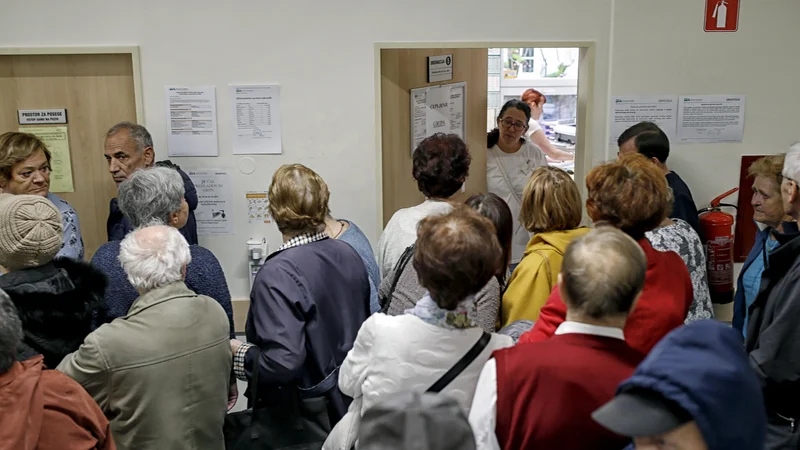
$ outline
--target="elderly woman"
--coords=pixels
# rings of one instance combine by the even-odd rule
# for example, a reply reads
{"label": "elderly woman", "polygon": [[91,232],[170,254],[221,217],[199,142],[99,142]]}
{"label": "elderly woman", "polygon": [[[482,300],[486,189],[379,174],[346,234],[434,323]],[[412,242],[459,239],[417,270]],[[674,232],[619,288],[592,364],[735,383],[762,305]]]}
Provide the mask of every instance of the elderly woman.
{"label": "elderly woman", "polygon": [[[318,424],[326,432],[345,414],[349,401],[336,386],[336,372],[352,346],[359,328],[369,314],[369,281],[365,267],[357,251],[347,243],[330,238],[324,231],[328,208],[329,193],[327,185],[315,172],[304,166],[296,164],[281,167],[274,173],[268,194],[270,213],[283,237],[284,244],[269,257],[254,279],[246,327],[247,344],[232,339],[231,344],[234,355],[234,371],[238,379],[249,382],[248,391],[249,402],[256,407],[274,406],[290,412],[295,410],[297,392],[302,399],[323,399],[328,405],[328,419]],[[252,381],[257,370],[259,379],[257,395]]]}
{"label": "elderly woman", "polygon": [[738,330],[746,337],[749,309],[755,300],[761,285],[761,275],[765,268],[765,263],[769,254],[778,247],[778,242],[770,231],[775,230],[782,232],[782,222],[789,222],[793,220],[790,216],[785,216],[781,193],[782,173],[785,155],[781,154],[760,158],[749,167],[748,175],[753,178],[753,195],[751,201],[754,210],[753,219],[760,229],[756,235],[756,240],[741,270],[738,280],[734,303],[733,327]]}
{"label": "elderly woman", "polygon": [[570,176],[561,169],[549,167],[540,167],[534,171],[524,190],[520,221],[527,231],[534,234],[528,243],[522,260],[517,268],[512,274],[508,287],[503,295],[501,321],[503,327],[519,320],[527,320],[534,321],[538,318],[540,309],[546,302],[557,281],[566,248],[571,241],[587,233],[590,229],[579,227],[582,217],[582,210],[580,194],[577,186]]}
{"label": "elderly woman", "polygon": [[[644,289],[626,323],[624,330],[625,340],[634,349],[647,354],[658,341],[673,329],[682,325],[686,319],[693,297],[692,282],[687,268],[680,256],[673,252],[661,252],[654,250],[645,233],[656,228],[664,219],[668,206],[667,182],[660,170],[643,155],[633,154],[621,157],[618,161],[603,164],[592,169],[586,179],[588,194],[586,205],[588,214],[595,224],[601,223],[617,227],[636,240],[642,248],[648,261]],[[532,330],[520,338],[520,343],[544,340],[553,335],[559,325],[565,320],[566,307],[556,289],[549,298]]]}
{"label": "elderly woman", "polygon": [[[479,325],[487,332],[495,332],[499,310],[501,294],[505,286],[509,260],[513,225],[510,210],[503,200],[496,195],[491,193],[472,196],[467,201],[467,205],[492,221],[498,240],[501,244],[502,262],[498,269],[496,276],[490,279],[487,283],[474,297],[477,317]],[[385,312],[389,315],[393,316],[405,314],[406,310],[414,307],[418,301],[425,296],[426,290],[420,283],[419,277],[413,264],[409,264],[413,256],[415,247],[413,244],[404,254],[397,266],[382,282],[379,290],[380,296],[385,304]]]}
{"label": "elderly woman", "polygon": [[464,141],[456,135],[437,133],[423,140],[413,153],[413,176],[417,183],[419,190],[427,197],[424,202],[415,206],[399,210],[390,219],[380,237],[377,250],[378,265],[383,279],[392,271],[406,249],[417,240],[417,224],[424,218],[431,215],[447,213],[452,209],[451,197],[457,194],[468,176],[471,157]]}
{"label": "elderly woman", "polygon": [[[502,263],[502,251],[491,221],[469,208],[462,206],[447,214],[427,217],[420,222],[417,243],[414,250],[413,263],[421,284],[429,293],[402,316],[372,315],[360,329],[354,346],[341,367],[338,384],[343,393],[354,398],[353,406],[346,417],[329,436],[324,448],[350,449],[357,437],[362,413],[398,393],[411,392],[439,391],[457,400],[464,413],[468,414],[481,369],[494,350],[509,347],[514,343],[510,337],[487,333],[479,326],[474,296],[495,276]],[[439,382],[469,352],[474,360],[445,377],[450,382]]]}
{"label": "elderly woman", "polygon": [[[168,225],[178,229],[184,226],[188,217],[188,206],[184,198],[184,184],[179,173],[173,169],[165,167],[154,167],[139,170],[119,185],[118,194],[119,206],[134,228],[155,225]],[[92,259],[91,264],[106,274],[110,282],[105,297],[105,312],[99,317],[101,324],[126,315],[139,294],[129,281],[119,262],[120,241],[111,241],[101,246]],[[208,250],[198,245],[190,245],[191,261],[187,268],[185,283],[195,293],[213,298],[223,307],[229,319],[231,337],[234,333],[231,299],[224,273],[216,257]]]}
{"label": "elderly woman", "polygon": [[18,195],[23,194],[36,195],[47,198],[57,207],[61,216],[63,233],[61,248],[56,257],[67,257],[78,260],[84,260],[84,249],[78,217],[75,210],[65,201],[49,191],[51,168],[51,154],[43,142],[31,134],[16,132],[8,132],[0,135],[0,192]]}
{"label": "elderly woman", "polygon": [[18,309],[24,332],[22,343],[19,347],[18,360],[22,361],[39,354],[43,355],[45,367],[54,369],[68,353],[77,350],[84,338],[90,333],[93,314],[102,308],[104,293],[107,282],[104,275],[87,263],[69,258],[54,258],[62,247],[62,216],[53,204],[41,196],[0,194],[0,275],[0,289],[6,291]]}

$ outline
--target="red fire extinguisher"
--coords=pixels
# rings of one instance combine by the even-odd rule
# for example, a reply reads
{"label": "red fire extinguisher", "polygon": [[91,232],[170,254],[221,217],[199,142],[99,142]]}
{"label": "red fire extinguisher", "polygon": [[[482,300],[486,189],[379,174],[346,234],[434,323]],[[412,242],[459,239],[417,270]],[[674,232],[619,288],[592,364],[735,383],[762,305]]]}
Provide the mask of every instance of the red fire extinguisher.
{"label": "red fire extinguisher", "polygon": [[699,210],[699,220],[707,257],[707,273],[711,299],[714,304],[726,304],[732,302],[734,297],[733,262],[733,253],[734,237],[733,232],[734,216],[721,210],[721,207],[736,207],[736,205],[721,203],[723,199],[738,191],[738,188],[734,188],[717,197],[711,201],[709,207]]}

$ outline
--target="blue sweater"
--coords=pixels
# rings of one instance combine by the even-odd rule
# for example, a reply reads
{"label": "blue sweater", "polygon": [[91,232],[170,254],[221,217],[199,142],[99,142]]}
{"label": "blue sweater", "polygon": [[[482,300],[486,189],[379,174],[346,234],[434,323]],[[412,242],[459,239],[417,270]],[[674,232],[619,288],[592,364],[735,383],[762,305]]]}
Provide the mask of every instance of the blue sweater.
{"label": "blue sweater", "polygon": [[355,249],[361,258],[366,268],[369,280],[370,288],[370,313],[374,313],[380,310],[380,306],[378,298],[378,288],[381,280],[378,265],[371,245],[368,239],[359,227],[349,220],[343,219],[347,221],[349,225],[348,229],[342,233],[338,240],[345,242]]}
{"label": "blue sweater", "polygon": [[[96,327],[104,323],[110,323],[113,319],[127,315],[130,308],[139,295],[129,281],[118,259],[121,241],[112,241],[102,245],[93,256],[91,264],[105,274],[109,281],[108,287],[105,293],[104,312],[104,317],[100,317]],[[234,334],[233,315],[230,295],[224,273],[218,261],[211,251],[197,245],[190,245],[192,261],[187,267],[185,283],[189,289],[200,295],[204,295],[215,299],[223,308],[228,316],[232,338]]]}

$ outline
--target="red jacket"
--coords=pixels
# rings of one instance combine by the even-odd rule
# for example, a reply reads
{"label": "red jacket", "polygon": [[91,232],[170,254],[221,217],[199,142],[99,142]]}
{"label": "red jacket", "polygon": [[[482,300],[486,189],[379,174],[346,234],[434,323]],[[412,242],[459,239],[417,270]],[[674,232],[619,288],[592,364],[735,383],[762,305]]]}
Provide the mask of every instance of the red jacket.
{"label": "red jacket", "polygon": [[613,398],[619,383],[630,377],[644,356],[619,339],[592,335],[571,333],[556,336],[544,342],[520,345],[493,353],[497,366],[497,390],[496,435],[503,450],[529,449],[594,450],[620,450],[630,443],[629,438],[614,434],[593,421],[591,413]]}
{"label": "red jacket", "polygon": [[[688,269],[679,255],[673,252],[660,252],[653,249],[648,240],[644,238],[638,241],[648,261],[644,289],[633,311],[628,318],[624,330],[626,341],[631,347],[645,354],[662,338],[672,330],[682,325],[688,313],[693,297],[693,289]],[[521,336],[519,343],[538,342],[550,338],[561,323],[565,321],[567,308],[561,299],[557,286],[551,294],[532,330]]]}

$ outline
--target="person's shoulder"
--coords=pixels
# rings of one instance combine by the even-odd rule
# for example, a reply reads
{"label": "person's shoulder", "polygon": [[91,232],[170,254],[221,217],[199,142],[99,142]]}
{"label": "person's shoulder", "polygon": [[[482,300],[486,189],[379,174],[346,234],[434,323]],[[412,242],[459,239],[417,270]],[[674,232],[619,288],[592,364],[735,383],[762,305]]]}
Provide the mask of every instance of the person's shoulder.
{"label": "person's shoulder", "polygon": [[192,261],[200,261],[213,262],[219,265],[219,262],[214,253],[202,246],[195,244],[190,245],[190,252],[192,257]]}
{"label": "person's shoulder", "polygon": [[108,264],[113,264],[118,265],[118,261],[116,259],[119,254],[121,241],[110,241],[101,245],[94,254],[91,260],[91,265],[103,267]]}
{"label": "person's shoulder", "polygon": [[80,384],[65,374],[57,370],[42,370],[39,385],[43,390],[45,397],[45,401],[51,400],[57,398],[62,401],[73,399],[80,399],[88,395]]}

